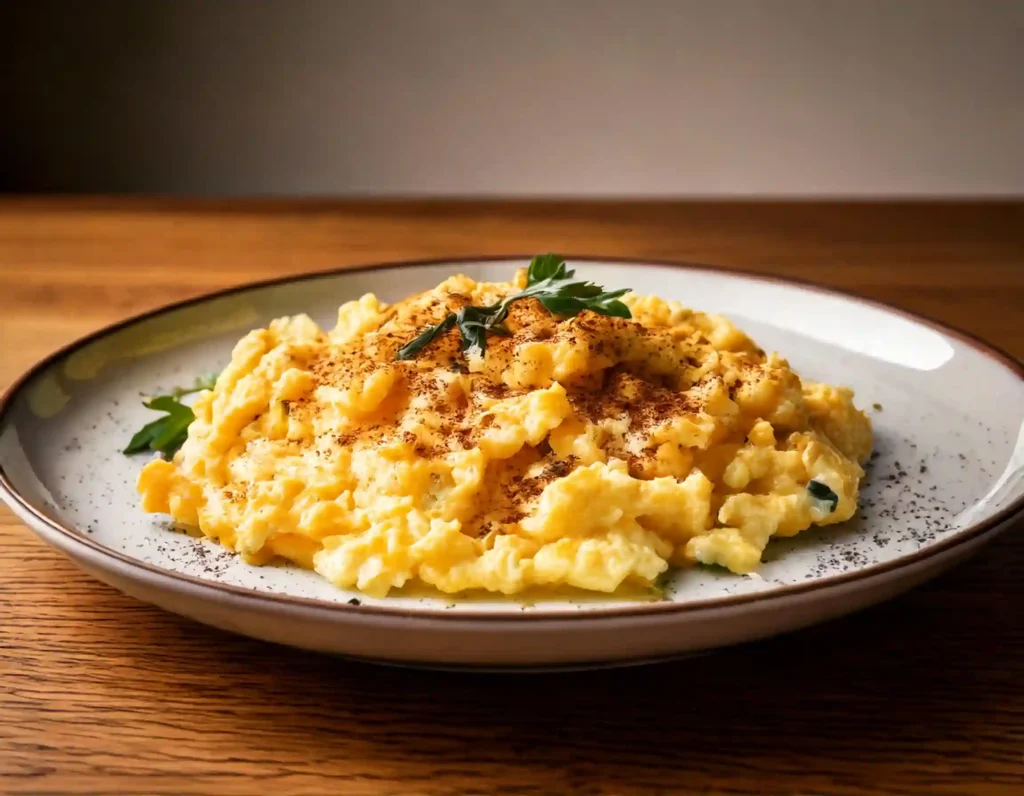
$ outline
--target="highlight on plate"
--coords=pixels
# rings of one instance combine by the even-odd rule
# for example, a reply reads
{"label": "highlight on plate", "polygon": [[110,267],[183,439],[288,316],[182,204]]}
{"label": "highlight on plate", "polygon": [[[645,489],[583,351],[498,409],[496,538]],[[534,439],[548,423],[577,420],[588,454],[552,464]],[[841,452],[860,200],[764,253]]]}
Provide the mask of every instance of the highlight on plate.
{"label": "highlight on plate", "polygon": [[854,405],[851,389],[802,380],[778,354],[767,354],[725,318],[688,309],[678,302],[608,290],[577,278],[559,257],[538,257],[509,282],[479,282],[457,274],[435,288],[389,305],[369,294],[340,306],[336,327],[325,332],[306,315],[282,318],[241,338],[215,384],[200,379],[191,409],[179,400],[187,390],[146,403],[165,414],[137,433],[127,451],[159,450],[137,479],[145,511],[165,513],[259,565],[280,557],[314,570],[334,584],[379,597],[407,583],[421,582],[448,594],[478,589],[512,595],[531,587],[566,586],[611,594],[626,584],[652,585],[671,567],[700,562],[747,574],[756,569],[769,539],[847,520],[856,512],[859,484],[873,443],[870,422]]}

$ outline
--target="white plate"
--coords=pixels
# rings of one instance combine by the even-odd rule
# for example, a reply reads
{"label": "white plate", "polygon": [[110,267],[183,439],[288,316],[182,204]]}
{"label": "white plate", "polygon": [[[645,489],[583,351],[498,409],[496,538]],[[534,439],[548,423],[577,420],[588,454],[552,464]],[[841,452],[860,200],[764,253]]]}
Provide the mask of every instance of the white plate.
{"label": "white plate", "polygon": [[371,290],[388,301],[431,287],[458,270],[478,279],[506,280],[525,259],[410,264],[306,276],[240,288],[168,307],[97,333],[48,357],[11,388],[0,406],[0,492],[29,527],[87,571],[130,595],[224,629],[287,644],[365,658],[432,665],[543,666],[625,662],[688,653],[776,634],[841,615],[883,600],[938,574],[1005,529],[1024,509],[1024,371],[1018,363],[968,336],[884,306],[811,286],[690,266],[573,261],[581,275],[608,286],[626,286],[730,317],[765,348],[779,351],[807,378],[854,387],[858,404],[873,413],[878,456],[869,469],[858,519],[770,544],[758,577],[735,576],[696,568],[678,573],[665,600],[564,599],[527,605],[511,600],[468,600],[409,595],[376,600],[336,589],[313,573],[286,566],[250,567],[215,544],[170,531],[166,520],[141,512],[133,483],[146,457],[126,458],[119,452],[134,429],[150,418],[138,399],[224,366],[238,337],[277,316],[304,312],[331,326],[339,304]]}

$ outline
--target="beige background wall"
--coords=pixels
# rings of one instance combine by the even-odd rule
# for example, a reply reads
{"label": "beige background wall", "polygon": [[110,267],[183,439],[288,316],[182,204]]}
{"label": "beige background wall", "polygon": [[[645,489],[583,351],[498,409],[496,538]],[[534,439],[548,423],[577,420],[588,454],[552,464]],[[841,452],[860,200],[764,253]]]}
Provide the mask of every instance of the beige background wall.
{"label": "beige background wall", "polygon": [[[9,173],[22,183],[42,173],[49,182],[137,190],[226,193],[520,195],[1024,195],[1024,3],[995,0],[845,0],[603,1],[341,0],[334,2],[100,3],[89,16],[22,14],[16,45],[14,104],[5,146]],[[38,36],[54,49],[25,45]]]}

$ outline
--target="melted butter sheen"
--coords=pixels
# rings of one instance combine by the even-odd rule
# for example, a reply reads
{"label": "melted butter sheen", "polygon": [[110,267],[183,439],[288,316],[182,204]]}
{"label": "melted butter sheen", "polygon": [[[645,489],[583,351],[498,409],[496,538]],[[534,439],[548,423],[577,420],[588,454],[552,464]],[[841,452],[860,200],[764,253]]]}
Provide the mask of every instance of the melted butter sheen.
{"label": "melted butter sheen", "polygon": [[[725,318],[698,313],[659,298],[626,296],[633,320],[583,313],[570,319],[553,316],[532,299],[512,303],[507,337],[491,336],[484,357],[464,358],[456,329],[439,338],[411,361],[395,361],[398,348],[460,306],[491,304],[523,286],[521,272],[513,283],[480,283],[458,275],[427,292],[387,306],[370,294],[340,307],[336,328],[326,333],[305,315],[279,319],[241,339],[213,391],[199,395],[188,440],[172,461],[152,460],[137,481],[145,511],[167,513],[259,565],[280,557],[315,570],[334,584],[380,597],[400,587],[521,594],[564,587],[607,593],[646,587],[671,564],[700,561],[743,573],[755,570],[768,539],[851,518],[856,509],[862,463],[872,451],[871,423],[853,406],[851,390],[802,381],[782,358],[766,354]],[[840,497],[834,513],[809,496],[805,486],[812,478],[827,485]]]}

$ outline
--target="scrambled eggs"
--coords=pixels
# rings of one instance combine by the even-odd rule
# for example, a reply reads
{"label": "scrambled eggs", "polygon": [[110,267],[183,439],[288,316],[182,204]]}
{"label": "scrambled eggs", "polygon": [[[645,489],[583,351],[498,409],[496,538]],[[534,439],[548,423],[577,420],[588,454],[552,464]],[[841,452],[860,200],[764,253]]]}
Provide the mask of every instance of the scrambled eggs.
{"label": "scrambled eggs", "polygon": [[[187,440],[172,461],[153,459],[137,482],[145,511],[168,513],[258,565],[279,556],[314,570],[334,583],[380,597],[414,579],[450,593],[478,588],[512,595],[531,586],[564,585],[610,593],[626,582],[651,583],[672,564],[703,562],[745,574],[756,569],[769,538],[846,520],[855,514],[862,463],[872,450],[871,423],[853,404],[851,390],[802,381],[783,358],[765,353],[727,320],[653,297],[626,296],[632,320],[585,311],[568,319],[553,315],[532,298],[513,302],[505,324],[509,335],[490,338],[484,355],[463,354],[455,328],[438,337],[412,360],[396,361],[397,349],[459,307],[490,305],[524,287],[522,271],[512,283],[482,283],[456,275],[432,290],[387,306],[370,294],[340,307],[336,328],[325,333],[307,316],[284,317],[242,338],[213,390],[199,394]],[[831,504],[807,490],[812,480],[834,493]]]}

